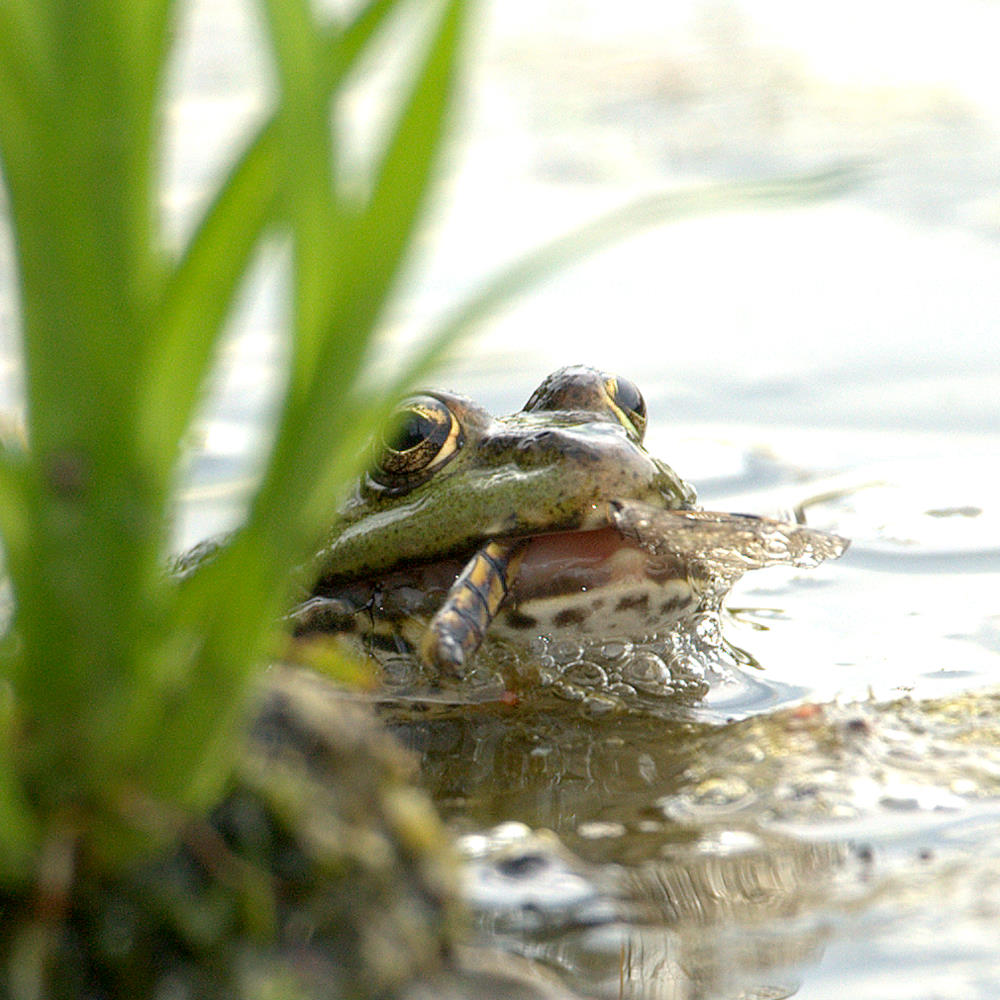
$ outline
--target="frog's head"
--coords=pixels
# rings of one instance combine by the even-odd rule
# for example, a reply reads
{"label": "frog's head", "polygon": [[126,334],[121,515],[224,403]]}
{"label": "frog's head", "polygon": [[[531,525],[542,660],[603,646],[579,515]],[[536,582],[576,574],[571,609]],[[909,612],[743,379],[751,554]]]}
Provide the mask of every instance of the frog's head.
{"label": "frog's head", "polygon": [[321,554],[321,576],[328,581],[354,579],[384,573],[402,565],[469,555],[491,539],[524,538],[542,534],[587,531],[608,525],[607,503],[614,500],[633,500],[669,509],[685,509],[693,505],[695,492],[667,466],[648,454],[642,444],[647,414],[643,397],[632,381],[581,366],[553,372],[533,393],[522,411],[496,418],[468,399],[446,392],[424,393],[402,402],[388,431],[376,444],[374,461],[349,498]]}

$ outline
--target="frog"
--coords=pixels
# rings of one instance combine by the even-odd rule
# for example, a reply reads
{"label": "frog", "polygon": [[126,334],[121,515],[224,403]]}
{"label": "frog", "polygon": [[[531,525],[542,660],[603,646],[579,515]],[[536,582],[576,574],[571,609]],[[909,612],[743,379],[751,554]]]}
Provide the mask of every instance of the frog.
{"label": "frog", "polygon": [[298,637],[329,631],[354,638],[373,658],[408,655],[442,677],[460,677],[483,643],[496,641],[526,648],[536,641],[643,639],[718,608],[722,596],[746,570],[781,563],[806,567],[843,554],[848,540],[811,528],[752,515],[702,511],[694,488],[644,446],[648,407],[634,381],[586,366],[570,366],[549,374],[516,413],[496,417],[468,398],[449,391],[425,391],[405,399],[372,446],[369,466],[356,482],[315,558],[312,589],[290,614]]}

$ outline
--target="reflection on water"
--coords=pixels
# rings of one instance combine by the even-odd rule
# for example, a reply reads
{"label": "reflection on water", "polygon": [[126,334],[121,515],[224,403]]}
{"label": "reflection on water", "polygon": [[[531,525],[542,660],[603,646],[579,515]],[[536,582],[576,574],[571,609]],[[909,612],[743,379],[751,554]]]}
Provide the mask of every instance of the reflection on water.
{"label": "reflection on water", "polygon": [[[795,969],[814,957],[826,935],[825,920],[816,918],[815,907],[826,901],[849,852],[839,843],[812,844],[754,829],[751,786],[699,788],[701,816],[678,821],[662,805],[691,785],[687,764],[698,755],[710,754],[715,729],[691,723],[628,719],[609,726],[566,711],[559,713],[460,716],[430,720],[394,719],[394,729],[421,754],[423,779],[458,828],[475,828],[460,841],[469,862],[469,898],[476,911],[479,936],[557,970],[568,984],[584,996],[664,998],[722,995],[737,985],[771,997],[789,996],[795,982]],[[746,814],[736,824],[726,810]]]}
{"label": "reflection on water", "polygon": [[663,998],[792,995],[835,932],[893,897],[917,912],[938,907],[976,868],[973,852],[996,853],[995,822],[1000,815],[1000,741],[997,730],[999,695],[892,704],[804,705],[754,717],[729,726],[634,716],[595,719],[567,706],[538,710],[484,706],[433,713],[382,708],[393,731],[420,756],[422,780],[456,830],[468,864],[468,899],[475,913],[477,938],[553,969],[581,996]]}
{"label": "reflection on water", "polygon": [[[798,970],[818,956],[828,932],[824,922],[809,918],[808,905],[844,864],[846,851],[827,846],[770,843],[722,849],[686,863],[675,859],[648,862],[633,869],[592,869],[555,858],[544,838],[527,834],[520,845],[506,845],[502,852],[486,858],[481,844],[467,844],[472,876],[472,896],[479,910],[478,933],[503,941],[507,948],[555,970],[580,996],[671,998],[731,995],[782,997],[790,995],[798,984]],[[574,886],[577,899],[572,907],[556,911],[554,898],[565,904]],[[533,896],[519,891],[518,881],[536,883]],[[500,828],[499,834],[509,840],[512,831]]]}

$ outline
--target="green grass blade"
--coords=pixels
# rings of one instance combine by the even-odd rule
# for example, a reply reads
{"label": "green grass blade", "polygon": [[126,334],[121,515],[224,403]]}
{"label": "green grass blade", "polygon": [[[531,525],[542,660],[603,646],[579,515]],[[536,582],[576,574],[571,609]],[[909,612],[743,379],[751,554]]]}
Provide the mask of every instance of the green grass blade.
{"label": "green grass blade", "polygon": [[9,153],[24,149],[22,136],[26,133],[35,96],[39,90],[52,92],[53,78],[48,40],[44,37],[43,18],[37,8],[21,3],[0,4],[0,124],[0,144]]}
{"label": "green grass blade", "polygon": [[344,23],[337,21],[322,31],[320,41],[323,61],[332,73],[341,78],[351,69],[366,51],[371,41],[390,17],[397,13],[401,5],[398,0],[374,0],[360,7],[352,19]]}
{"label": "green grass blade", "polygon": [[43,83],[50,86],[54,78],[52,35],[49,12],[45,5],[31,0],[8,0],[0,6],[0,71],[35,87]]}
{"label": "green grass blade", "polygon": [[[143,5],[143,18],[126,15],[116,0],[97,0],[83,5],[37,3],[19,22],[41,25],[32,36],[44,39],[42,77],[34,74],[29,114],[30,130],[19,134],[17,155],[7,154],[6,170],[12,217],[18,242],[27,367],[27,390],[33,443],[42,450],[65,448],[71,443],[90,452],[96,465],[119,465],[133,451],[123,429],[131,425],[152,304],[160,274],[153,222],[153,132],[158,119],[153,93],[160,67],[143,65],[142,53],[166,46],[166,3],[156,0]],[[98,409],[103,405],[119,414],[123,438],[101,454]],[[140,30],[156,36],[139,38]]]}
{"label": "green grass blade", "polygon": [[136,454],[137,376],[152,329],[150,318],[160,275],[160,259],[154,224],[154,135],[157,119],[158,56],[165,50],[168,3],[153,0],[135,17],[108,0],[86,4],[16,3],[4,7],[0,25],[9,45],[16,25],[37,66],[14,63],[29,95],[12,132],[4,131],[4,168],[18,257],[31,451],[20,469],[4,464],[0,485],[7,508],[1,516],[16,604],[17,656],[5,656],[5,668],[17,667],[15,695],[32,736],[21,749],[22,774],[39,804],[85,795],[107,778],[90,770],[114,742],[109,721],[141,677],[147,646],[154,646],[165,627],[159,620],[158,568],[167,464],[144,463]]}
{"label": "green grass blade", "polygon": [[[0,762],[0,884],[8,885],[28,882],[31,862],[40,840],[38,825],[21,783],[14,758],[6,757]],[[6,756],[11,747],[4,740],[3,750]]]}
{"label": "green grass blade", "polygon": [[0,451],[0,535],[3,539],[4,570],[11,576],[15,589],[18,581],[23,575],[34,571],[32,560],[28,492],[26,485],[26,455],[13,453],[12,449],[4,447]]}
{"label": "green grass blade", "polygon": [[[151,340],[143,391],[145,414],[140,423],[146,452],[155,453],[176,447],[191,419],[215,351],[216,344],[250,260],[268,226],[277,221],[275,202],[279,186],[280,123],[274,114],[261,127],[221,183],[198,228],[168,278],[162,306],[158,312],[158,335]],[[377,0],[364,6],[347,25],[328,26],[319,35],[320,70],[324,78],[321,93],[327,98],[353,68],[372,40],[399,7],[397,0]]]}
{"label": "green grass blade", "polygon": [[[117,34],[122,38],[129,74],[134,91],[136,106],[143,109],[151,122],[159,112],[158,92],[167,63],[167,57],[172,39],[170,30],[177,0],[144,0],[140,3],[113,3],[111,9],[117,19]],[[155,150],[155,142],[152,138],[144,147],[151,152]]]}
{"label": "green grass blade", "polygon": [[432,178],[454,94],[455,77],[466,5],[459,0],[446,4],[377,169],[372,195],[347,228],[342,249],[343,288],[351,293],[333,299],[323,332],[323,348],[316,361],[300,373],[305,386],[293,403],[276,446],[270,477],[257,501],[258,517],[271,519],[284,505],[279,498],[309,470],[309,493],[303,497],[302,525],[316,524],[328,508],[342,464],[340,457],[329,458],[329,441],[357,423],[357,414],[345,409],[345,386],[350,385],[360,369],[368,334],[374,328],[401,268]]}
{"label": "green grass blade", "polygon": [[151,340],[142,396],[144,412],[139,424],[145,454],[174,453],[189,424],[225,321],[267,223],[273,218],[273,205],[277,182],[278,133],[272,122],[265,126],[234,167],[169,278],[157,319],[158,335]]}

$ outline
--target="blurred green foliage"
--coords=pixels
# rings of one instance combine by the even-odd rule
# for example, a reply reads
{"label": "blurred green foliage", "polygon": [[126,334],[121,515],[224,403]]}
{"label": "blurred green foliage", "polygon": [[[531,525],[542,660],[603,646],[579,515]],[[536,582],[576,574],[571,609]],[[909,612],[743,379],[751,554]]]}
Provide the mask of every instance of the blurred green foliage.
{"label": "blurred green foliage", "polygon": [[[179,5],[168,0],[123,4],[116,0],[11,0],[0,7],[0,150],[17,253],[27,404],[27,447],[8,447],[0,459],[0,522],[16,611],[3,648],[3,745],[0,751],[0,879],[9,886],[38,880],[46,851],[60,843],[113,869],[149,843],[126,819],[134,798],[199,809],[215,802],[231,765],[232,727],[239,716],[249,670],[264,658],[278,612],[362,452],[362,443],[404,385],[359,394],[370,339],[400,271],[431,182],[453,97],[466,4],[458,0],[424,5],[426,33],[412,42],[416,67],[394,98],[393,118],[366,184],[341,184],[334,110],[356,66],[400,8],[414,4],[373,0],[341,20],[318,20],[308,0],[269,0],[260,5],[278,85],[272,112],[231,166],[188,244],[174,257],[165,252],[156,165],[161,161],[163,82]],[[286,396],[267,468],[245,522],[211,561],[178,580],[163,572],[181,446],[203,394],[236,293],[263,238],[277,235],[291,251],[290,355]],[[442,344],[437,341],[416,362],[418,370]]]}

